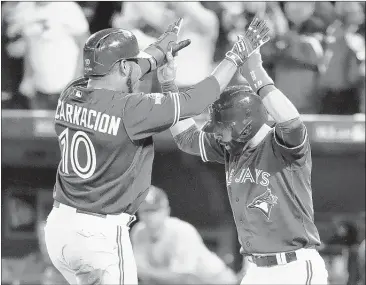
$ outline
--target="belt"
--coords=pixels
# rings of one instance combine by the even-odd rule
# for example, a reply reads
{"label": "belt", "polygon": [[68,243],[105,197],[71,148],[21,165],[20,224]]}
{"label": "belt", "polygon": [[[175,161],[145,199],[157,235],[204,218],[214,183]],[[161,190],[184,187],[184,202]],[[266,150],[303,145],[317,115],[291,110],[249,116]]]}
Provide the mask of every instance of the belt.
{"label": "belt", "polygon": [[[94,216],[101,218],[107,219],[109,217],[118,218],[118,215],[104,214],[97,213],[79,209],[74,208],[70,206],[65,205],[57,201],[54,201],[53,206],[53,207],[58,208],[62,207],[61,206],[69,208],[75,210],[76,213],[84,214]],[[136,218],[135,216],[124,213],[126,215],[130,216],[130,219],[128,223],[127,222],[127,226],[134,222]]]}
{"label": "belt", "polygon": [[281,253],[270,255],[263,255],[265,256],[257,255],[251,255],[249,259],[259,267],[269,267],[279,265],[283,265],[297,260],[297,256],[295,251],[291,252]]}

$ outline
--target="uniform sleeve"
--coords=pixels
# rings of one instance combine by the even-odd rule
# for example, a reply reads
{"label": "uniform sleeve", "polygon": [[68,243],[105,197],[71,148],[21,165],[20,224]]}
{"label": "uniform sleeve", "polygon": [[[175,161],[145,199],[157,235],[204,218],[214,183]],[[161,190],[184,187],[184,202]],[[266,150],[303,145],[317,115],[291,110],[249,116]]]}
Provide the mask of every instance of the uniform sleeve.
{"label": "uniform sleeve", "polygon": [[142,94],[131,94],[127,97],[123,112],[123,117],[126,130],[132,140],[142,139],[163,131],[173,126],[181,119],[197,116],[204,111],[206,107],[210,104],[219,96],[220,90],[219,84],[215,78],[211,76],[183,92],[174,93],[170,92],[166,95],[160,93]]}
{"label": "uniform sleeve", "polygon": [[174,93],[165,96],[163,93],[153,93],[147,94],[141,93],[139,94],[132,94],[128,97],[124,108],[123,117],[125,127],[128,134],[132,140],[137,140],[145,138],[166,130],[178,122],[180,116],[180,112],[178,94]]}
{"label": "uniform sleeve", "polygon": [[275,148],[281,156],[284,161],[288,164],[295,164],[301,167],[306,161],[308,154],[310,154],[311,149],[306,127],[300,118],[295,119],[284,123],[276,124],[274,133],[274,142]]}
{"label": "uniform sleeve", "polygon": [[209,134],[201,131],[195,126],[193,126],[173,137],[179,149],[187,153],[194,155],[200,156],[204,162],[216,162],[224,164],[224,151],[223,147],[219,144],[212,134]]}

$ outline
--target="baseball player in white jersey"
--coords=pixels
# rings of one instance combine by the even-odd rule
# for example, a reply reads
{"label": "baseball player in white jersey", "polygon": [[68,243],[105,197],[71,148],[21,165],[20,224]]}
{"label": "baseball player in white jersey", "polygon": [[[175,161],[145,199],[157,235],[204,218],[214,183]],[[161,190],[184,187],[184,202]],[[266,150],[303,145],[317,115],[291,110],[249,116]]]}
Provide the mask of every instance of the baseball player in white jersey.
{"label": "baseball player in white jersey", "polygon": [[168,199],[166,193],[161,189],[151,185],[148,195],[142,204],[138,212],[140,220],[132,229],[131,234],[131,239],[138,270],[139,279],[145,284],[231,284],[238,283],[236,277],[233,271],[214,253],[207,248],[198,232],[191,224],[174,217],[170,217],[170,211]]}

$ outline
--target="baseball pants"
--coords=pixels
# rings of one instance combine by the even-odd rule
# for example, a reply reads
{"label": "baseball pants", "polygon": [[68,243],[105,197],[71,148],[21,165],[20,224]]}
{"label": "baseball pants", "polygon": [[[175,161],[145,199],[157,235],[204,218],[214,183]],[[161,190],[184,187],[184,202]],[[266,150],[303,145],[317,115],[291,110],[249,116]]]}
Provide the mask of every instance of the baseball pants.
{"label": "baseball pants", "polygon": [[137,271],[131,243],[129,235],[129,225],[134,217],[127,214],[99,217],[88,214],[78,213],[76,209],[59,203],[58,208],[54,207],[48,217],[45,229],[45,241],[50,258],[52,262],[70,284],[106,284],[110,285],[115,284],[137,284]]}
{"label": "baseball pants", "polygon": [[248,263],[248,267],[240,285],[249,284],[287,284],[298,285],[296,284],[309,285],[313,284],[319,285],[328,284],[328,273],[323,259],[316,249],[301,249],[296,251],[297,260],[286,264],[272,266],[270,267],[259,267],[250,260],[250,257],[245,258]]}

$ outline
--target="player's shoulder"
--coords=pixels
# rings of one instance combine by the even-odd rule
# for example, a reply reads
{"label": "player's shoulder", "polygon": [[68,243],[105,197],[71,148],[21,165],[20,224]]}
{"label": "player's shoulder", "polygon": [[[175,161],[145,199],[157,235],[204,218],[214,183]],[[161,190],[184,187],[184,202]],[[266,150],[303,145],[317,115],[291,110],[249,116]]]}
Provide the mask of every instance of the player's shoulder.
{"label": "player's shoulder", "polygon": [[273,125],[275,124],[271,125],[269,130],[267,134],[264,139],[264,142],[273,142],[275,138],[274,139],[275,133],[275,125]]}
{"label": "player's shoulder", "polygon": [[88,82],[88,79],[84,77],[79,77],[81,78],[78,78],[69,82],[63,90],[63,92],[72,88],[81,87],[81,86],[86,87]]}
{"label": "player's shoulder", "polygon": [[125,100],[125,99],[128,94],[121,92],[113,90],[101,88],[94,88],[88,87],[88,79],[84,78],[79,78],[69,83],[64,89],[62,93],[63,94],[75,94],[77,98],[78,97],[81,98],[82,96],[89,95],[93,95],[96,99],[98,101],[102,102],[109,101],[107,102],[114,101],[118,101]]}

